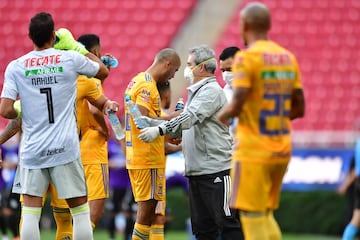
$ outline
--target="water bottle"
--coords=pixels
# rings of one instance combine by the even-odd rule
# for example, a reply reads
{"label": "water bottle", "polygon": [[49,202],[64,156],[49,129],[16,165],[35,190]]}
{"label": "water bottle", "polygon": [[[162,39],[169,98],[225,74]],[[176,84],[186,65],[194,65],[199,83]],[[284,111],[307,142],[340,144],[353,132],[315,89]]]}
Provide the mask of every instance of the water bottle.
{"label": "water bottle", "polygon": [[175,109],[175,111],[178,111],[184,109],[184,102],[183,98],[179,98],[179,100],[177,102]]}
{"label": "water bottle", "polygon": [[118,61],[115,57],[111,57],[106,55],[104,56],[103,57],[102,55],[101,60],[104,64],[104,65],[109,66],[112,68],[116,68],[118,65]]}
{"label": "water bottle", "polygon": [[108,117],[110,124],[117,140],[121,140],[121,139],[125,138],[125,134],[120,122],[118,118],[114,112],[109,109],[107,109]]}
{"label": "water bottle", "polygon": [[133,117],[134,121],[135,122],[137,123],[137,127],[141,129],[148,127],[150,127],[149,126],[145,119],[141,119],[142,115],[136,104],[131,100],[129,96],[126,96],[126,100],[125,98],[126,103],[126,107],[131,116]]}

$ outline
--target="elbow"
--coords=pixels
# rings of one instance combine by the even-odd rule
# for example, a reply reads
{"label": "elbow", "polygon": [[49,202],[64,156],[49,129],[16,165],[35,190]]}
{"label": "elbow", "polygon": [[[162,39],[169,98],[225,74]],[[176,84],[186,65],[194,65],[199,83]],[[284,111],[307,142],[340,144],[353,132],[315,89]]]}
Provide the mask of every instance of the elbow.
{"label": "elbow", "polygon": [[305,109],[302,109],[294,112],[290,115],[290,119],[292,120],[305,117]]}
{"label": "elbow", "polygon": [[107,76],[108,78],[109,73],[109,69],[104,65],[104,66],[101,66],[96,76],[96,78],[101,79],[99,80],[104,80]]}
{"label": "elbow", "polygon": [[0,109],[0,115],[4,118],[8,119],[12,119],[14,118],[12,113],[13,112],[2,109]]}

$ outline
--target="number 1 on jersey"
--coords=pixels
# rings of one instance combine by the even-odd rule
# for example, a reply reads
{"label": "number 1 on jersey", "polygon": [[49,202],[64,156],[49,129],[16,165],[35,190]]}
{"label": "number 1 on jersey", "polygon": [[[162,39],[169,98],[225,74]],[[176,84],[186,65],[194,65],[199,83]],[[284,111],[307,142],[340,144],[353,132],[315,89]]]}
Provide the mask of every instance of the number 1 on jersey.
{"label": "number 1 on jersey", "polygon": [[53,104],[52,97],[51,88],[41,88],[40,91],[41,94],[46,94],[47,104],[48,111],[49,123],[54,123],[54,117]]}

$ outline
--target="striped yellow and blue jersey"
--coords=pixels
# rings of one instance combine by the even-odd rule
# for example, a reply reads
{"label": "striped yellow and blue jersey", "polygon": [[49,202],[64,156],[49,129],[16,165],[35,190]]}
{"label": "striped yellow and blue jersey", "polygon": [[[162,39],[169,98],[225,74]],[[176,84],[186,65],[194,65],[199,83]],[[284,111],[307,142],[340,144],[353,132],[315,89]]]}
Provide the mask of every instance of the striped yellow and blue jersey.
{"label": "striped yellow and blue jersey", "polygon": [[99,124],[95,119],[89,109],[89,100],[94,101],[98,99],[102,96],[103,92],[102,86],[100,80],[95,78],[88,78],[83,75],[78,77],[77,89],[76,106],[78,127],[79,131],[80,143],[81,158],[84,165],[89,164],[104,164],[108,163],[107,150],[107,140],[105,136],[101,133],[95,129],[101,128]]}
{"label": "striped yellow and blue jersey", "polygon": [[[132,118],[126,108],[125,113],[126,135],[126,165],[128,169],[136,169],[159,168],[165,168],[164,137],[160,136],[150,143],[145,143],[139,140],[138,137],[140,130],[136,128],[136,126]],[[148,73],[142,72],[133,78],[129,84],[125,92],[125,96],[128,96],[133,102],[146,108],[149,112],[149,117],[156,118],[161,115],[160,96],[156,86],[156,81]]]}
{"label": "striped yellow and blue jersey", "polygon": [[258,41],[248,49],[237,53],[234,59],[232,70],[234,73],[233,88],[249,88],[249,93],[244,104],[241,112],[238,117],[239,121],[237,126],[236,133],[237,145],[234,154],[234,161],[250,161],[266,163],[275,163],[286,162],[290,160],[291,152],[291,122],[289,117],[291,105],[291,98],[293,90],[297,88],[301,89],[300,73],[296,59],[292,53],[272,41]]}

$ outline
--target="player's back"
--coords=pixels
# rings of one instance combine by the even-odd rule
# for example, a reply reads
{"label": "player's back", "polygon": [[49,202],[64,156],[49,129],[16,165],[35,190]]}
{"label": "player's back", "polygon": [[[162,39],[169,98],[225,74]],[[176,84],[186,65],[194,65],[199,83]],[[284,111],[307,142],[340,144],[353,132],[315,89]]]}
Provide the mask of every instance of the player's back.
{"label": "player's back", "polygon": [[100,124],[96,120],[89,107],[89,101],[94,102],[102,96],[103,92],[102,86],[100,80],[95,78],[89,78],[81,74],[78,78],[77,85],[78,89],[76,99],[76,107],[77,119],[79,134],[80,142],[81,158],[83,165],[90,164],[104,164],[108,163],[107,150],[107,140],[106,136],[97,129],[101,128]]}
{"label": "player's back", "polygon": [[249,157],[257,161],[281,162],[290,160],[291,148],[291,122],[289,117],[291,104],[291,97],[294,88],[301,88],[298,66],[295,57],[287,50],[272,41],[258,41],[248,49],[237,54],[234,63],[233,69],[235,72],[234,86],[241,87],[249,87],[250,89],[242,111],[239,116],[239,121],[237,129],[237,138],[239,139],[241,147],[235,151],[239,158]]}

